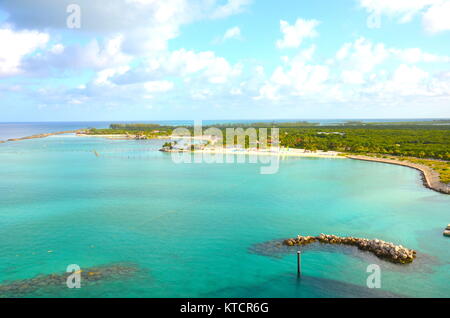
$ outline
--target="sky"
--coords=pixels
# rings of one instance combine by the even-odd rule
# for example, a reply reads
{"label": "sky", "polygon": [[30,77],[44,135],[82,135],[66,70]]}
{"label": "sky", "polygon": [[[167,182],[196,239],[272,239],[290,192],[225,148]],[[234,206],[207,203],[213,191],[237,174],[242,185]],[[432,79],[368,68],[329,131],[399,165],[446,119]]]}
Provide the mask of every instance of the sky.
{"label": "sky", "polygon": [[0,122],[37,121],[75,121],[223,119],[324,119],[347,118],[450,118],[450,0],[155,0],[0,0]]}

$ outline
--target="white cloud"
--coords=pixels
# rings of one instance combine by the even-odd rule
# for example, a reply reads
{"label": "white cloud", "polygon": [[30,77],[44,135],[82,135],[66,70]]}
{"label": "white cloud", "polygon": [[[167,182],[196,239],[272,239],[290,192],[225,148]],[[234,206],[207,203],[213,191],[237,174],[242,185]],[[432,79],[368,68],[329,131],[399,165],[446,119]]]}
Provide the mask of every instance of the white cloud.
{"label": "white cloud", "polygon": [[364,101],[364,103],[377,101],[399,102],[400,98],[413,96],[426,97],[433,97],[440,96],[445,99],[450,97],[450,77],[442,76],[438,77],[422,69],[414,64],[421,63],[450,63],[450,57],[431,54],[418,48],[399,49],[386,47],[384,43],[376,43],[361,37],[350,43],[346,43],[335,53],[335,58],[324,64],[313,63],[316,46],[300,51],[294,58],[282,57],[283,65],[276,67],[270,78],[265,80],[259,87],[256,100],[270,100],[276,102],[293,102],[298,98],[316,102],[339,102],[356,103]]}
{"label": "white cloud", "polygon": [[307,62],[312,60],[317,48],[314,44],[309,47],[309,48],[299,51],[297,55],[292,58],[292,61],[297,62]]}
{"label": "white cloud", "polygon": [[225,33],[222,38],[222,41],[225,41],[229,39],[237,39],[241,38],[241,31],[239,27],[234,27],[229,29],[225,32]]}
{"label": "white cloud", "polygon": [[113,37],[106,40],[103,45],[100,45],[98,41],[96,40],[90,42],[87,47],[83,48],[77,52],[78,54],[74,60],[83,61],[85,64],[95,68],[101,68],[110,67],[114,65],[125,65],[132,61],[132,56],[127,55],[123,53],[122,48],[124,39],[122,35],[118,35]]}
{"label": "white cloud", "polygon": [[0,76],[5,76],[14,75],[22,72],[22,61],[25,56],[34,52],[38,49],[45,47],[50,38],[48,34],[35,31],[15,31],[9,28],[0,29],[0,42],[2,46],[0,50]]}
{"label": "white cloud", "polygon": [[[404,97],[438,97],[450,104],[450,75],[444,72],[432,74],[437,68],[423,63],[450,63],[450,57],[430,53],[421,48],[394,48],[361,37],[341,46],[334,56],[324,57],[316,54],[318,47],[304,42],[317,36],[318,21],[298,19],[292,25],[285,21],[280,22],[281,35],[275,45],[279,48],[301,48],[301,50],[283,51],[280,64],[276,67],[259,65],[258,55],[254,60],[245,60],[245,67],[239,62],[233,63],[212,51],[197,51],[193,49],[168,50],[168,42],[178,36],[183,25],[202,19],[217,19],[245,11],[251,1],[199,0],[111,0],[106,8],[97,1],[80,0],[83,11],[82,29],[77,30],[77,38],[65,37],[67,33],[57,33],[65,26],[61,19],[52,20],[68,0],[53,1],[47,0],[32,2],[4,0],[0,6],[7,14],[7,22],[15,26],[7,38],[0,27],[0,41],[9,44],[0,48],[0,75],[15,75],[20,73],[54,79],[51,75],[64,76],[81,75],[86,69],[96,74],[83,84],[76,80],[72,84],[78,88],[51,87],[41,90],[21,88],[20,95],[30,90],[39,105],[61,105],[65,102],[72,105],[142,105],[146,99],[152,99],[151,106],[175,104],[183,100],[195,99],[194,105],[246,105],[256,99],[259,106],[276,104],[291,106],[324,103],[348,102],[357,104],[365,98],[374,103],[384,99],[398,102]],[[430,33],[448,30],[447,1],[440,0],[426,1],[398,1],[366,0],[361,2],[368,11],[389,15],[403,23],[415,17],[422,17],[424,26]],[[241,28],[234,26],[226,31],[219,40],[240,39]],[[37,31],[19,30],[29,27]],[[52,35],[52,43],[47,32]]]}
{"label": "white cloud", "polygon": [[372,71],[376,66],[384,62],[389,56],[389,52],[383,43],[374,44],[370,41],[364,38],[360,37],[352,43],[346,43],[339,49],[336,55],[336,59],[345,67],[365,73]]}
{"label": "white cloud", "polygon": [[125,73],[130,69],[129,66],[120,66],[122,67],[113,68],[109,68],[102,70],[98,72],[95,79],[94,80],[94,84],[99,86],[103,85],[114,86],[112,82],[110,80],[113,76],[120,75],[124,74]]}
{"label": "white cloud", "polygon": [[280,29],[283,34],[283,39],[277,40],[276,45],[279,48],[297,48],[300,46],[304,39],[316,37],[318,34],[315,29],[321,22],[314,20],[305,20],[298,18],[294,25],[290,25],[287,21],[280,20]]}
{"label": "white cloud", "polygon": [[339,60],[341,60],[347,57],[352,46],[352,43],[346,43],[340,48],[336,54],[336,58]]}
{"label": "white cloud", "polygon": [[114,80],[119,83],[126,83],[144,81],[151,79],[161,79],[170,76],[175,76],[187,80],[194,78],[203,79],[209,83],[220,84],[226,83],[231,78],[237,76],[241,73],[241,65],[237,64],[232,66],[225,58],[217,56],[213,51],[196,52],[184,49],[180,49],[170,52],[165,52],[155,57],[148,58],[143,66],[134,69]]}
{"label": "white cloud", "polygon": [[[217,19],[240,13],[250,4],[251,0],[228,0],[225,4],[220,0],[109,0],[107,7],[102,1],[78,0],[76,2],[81,8],[81,24],[80,33],[106,36],[110,36],[119,33],[123,35],[123,51],[128,54],[144,56],[150,52],[166,50],[168,46],[168,41],[175,38],[179,35],[181,26],[203,19]],[[0,8],[7,13],[7,22],[19,28],[43,30],[56,30],[67,29],[66,22],[66,8],[73,0],[42,0],[38,1],[18,0],[2,0]]]}
{"label": "white cloud", "polygon": [[278,101],[281,97],[278,92],[279,88],[279,87],[268,82],[267,82],[260,88],[259,93],[259,95],[253,98],[256,100],[260,100],[265,99],[273,101]]}
{"label": "white cloud", "polygon": [[415,66],[410,66],[402,64],[394,70],[387,79],[378,80],[372,82],[371,85],[361,89],[361,91],[377,98],[385,98],[390,97],[395,99],[400,96],[426,96],[435,95],[431,90],[430,92],[428,85],[430,82],[431,77],[429,73]]}
{"label": "white cloud", "polygon": [[[109,0],[106,7],[102,1],[82,0],[75,1],[81,7],[81,27],[79,31],[83,32],[110,33],[120,32],[127,29],[136,29],[142,27],[148,28],[159,25],[170,23],[175,25],[188,22],[198,18],[202,11],[195,15],[197,5],[204,6],[205,10],[211,10],[215,3],[208,0],[193,1],[183,0],[167,0],[163,1],[147,0]],[[44,29],[66,29],[66,8],[73,0],[41,0],[37,1],[19,0],[3,0],[0,7],[8,13],[8,22],[21,28]],[[28,12],[33,12],[32,16]],[[209,2],[209,6],[205,5]]]}
{"label": "white cloud", "polygon": [[399,17],[401,23],[408,22],[417,14],[422,10],[427,7],[435,3],[440,0],[394,0],[396,1],[388,0],[359,0],[359,4],[368,11],[372,13],[379,14],[384,14],[395,17]]}
{"label": "white cloud", "polygon": [[431,7],[424,13],[422,21],[426,30],[431,33],[435,33],[443,31],[450,31],[450,1],[441,1]]}
{"label": "white cloud", "polygon": [[213,11],[211,15],[212,18],[224,18],[244,11],[246,7],[252,3],[252,0],[228,0],[226,4],[220,6]]}
{"label": "white cloud", "polygon": [[363,73],[355,70],[344,70],[341,75],[343,83],[348,84],[362,84],[365,82]]}
{"label": "white cloud", "polygon": [[198,89],[192,91],[191,94],[192,99],[197,100],[204,100],[211,96],[212,94],[212,92],[208,89]]}
{"label": "white cloud", "polygon": [[397,92],[403,95],[412,95],[419,94],[417,95],[426,94],[426,86],[422,85],[429,77],[428,73],[415,66],[409,66],[402,64],[394,71],[391,81],[389,81],[385,88],[385,91],[391,91]]}
{"label": "white cloud", "polygon": [[[297,57],[296,57],[291,60],[286,60],[284,66],[280,66],[276,68],[269,80],[265,82],[259,90],[259,95],[257,99],[279,100],[291,96],[305,96],[317,94],[317,93],[326,94],[326,83],[330,75],[330,70],[328,66],[322,65],[315,65],[307,64],[307,61],[303,58],[304,54],[308,55],[313,53],[308,53],[300,52]],[[311,51],[308,48],[306,52]]]}
{"label": "white cloud", "polygon": [[435,55],[424,51],[418,48],[408,48],[404,49],[388,48],[382,43],[374,43],[367,39],[360,37],[352,43],[346,43],[339,49],[335,56],[335,60],[332,62],[334,69],[341,72],[340,77],[343,83],[348,84],[357,85],[365,83],[369,76],[374,76],[376,68],[389,61],[395,61],[412,65],[419,63],[446,63],[450,62],[450,57]]}
{"label": "white cloud", "polygon": [[400,23],[410,22],[415,16],[420,16],[425,29],[431,33],[433,33],[450,30],[450,0],[367,0],[358,0],[361,7],[367,10],[370,14],[381,15],[386,15],[393,18],[397,18]]}
{"label": "white cloud", "polygon": [[445,96],[449,97],[450,95],[450,72],[442,72],[442,73],[435,75],[432,79],[429,84],[429,88],[433,91],[435,95],[440,96]]}
{"label": "white cloud", "polygon": [[419,48],[409,48],[407,49],[391,49],[390,52],[395,55],[404,62],[412,64],[421,63],[419,62],[428,63],[436,63],[440,62],[442,63],[446,63],[450,62],[450,56],[440,56],[428,53],[423,51]]}
{"label": "white cloud", "polygon": [[53,54],[59,54],[63,53],[65,48],[64,45],[60,44],[56,44],[51,47],[50,52]]}
{"label": "white cloud", "polygon": [[106,39],[100,43],[97,39],[92,40],[83,46],[75,45],[65,46],[61,44],[56,44],[47,50],[45,50],[40,54],[27,57],[23,62],[25,71],[31,74],[39,75],[43,73],[48,73],[55,69],[59,71],[63,70],[82,71],[86,69],[97,70],[108,69],[127,65],[133,60],[132,56],[126,54],[122,52],[123,36],[119,34]]}
{"label": "white cloud", "polygon": [[[81,28],[78,34],[86,39],[92,36],[92,40],[82,44],[53,43],[49,48],[43,47],[40,53],[26,56],[40,46],[31,40],[24,40],[25,44],[30,45],[30,50],[24,50],[22,54],[9,54],[7,63],[0,64],[0,72],[10,75],[21,65],[28,75],[43,76],[65,72],[82,72],[88,69],[96,72],[94,77],[82,87],[67,93],[72,104],[86,97],[106,100],[115,98],[119,100],[141,96],[151,96],[155,93],[174,89],[174,84],[166,79],[172,76],[180,78],[186,85],[220,87],[241,74],[242,68],[240,64],[232,65],[224,58],[216,55],[213,51],[197,52],[183,49],[172,51],[168,51],[168,41],[178,36],[181,26],[201,19],[220,19],[245,11],[251,2],[250,0],[165,0],[110,0],[107,7],[96,1],[80,0],[76,2],[82,9],[82,17]],[[66,28],[64,16],[66,7],[70,0],[29,2],[24,0],[4,0],[0,5],[0,9],[6,13],[6,22],[18,28],[28,28],[56,33]],[[237,26],[225,32],[224,39],[240,38],[240,30]],[[50,95],[55,96],[60,94],[56,91],[42,96],[51,104],[53,100],[48,101]],[[2,63],[7,51],[2,48],[0,55]],[[35,34],[47,34],[39,31],[32,31]],[[134,66],[133,61],[140,64],[138,68]],[[1,43],[11,42],[9,38]],[[31,17],[28,12],[34,12]],[[57,33],[55,37],[61,40]],[[222,89],[230,91],[229,87]],[[24,33],[31,31],[20,31]]]}
{"label": "white cloud", "polygon": [[147,91],[152,92],[165,92],[169,91],[173,89],[174,85],[172,82],[168,81],[150,81],[145,83],[144,82],[144,87]]}
{"label": "white cloud", "polygon": [[242,95],[243,93],[241,88],[233,88],[230,90],[230,94],[233,95]]}

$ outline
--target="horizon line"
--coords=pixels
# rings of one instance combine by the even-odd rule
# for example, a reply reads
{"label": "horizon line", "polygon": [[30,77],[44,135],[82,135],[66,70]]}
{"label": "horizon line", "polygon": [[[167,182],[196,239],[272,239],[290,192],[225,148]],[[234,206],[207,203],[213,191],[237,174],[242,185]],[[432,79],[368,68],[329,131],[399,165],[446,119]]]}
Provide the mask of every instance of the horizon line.
{"label": "horizon line", "polygon": [[269,118],[261,119],[254,118],[234,119],[150,119],[143,119],[137,120],[133,119],[125,120],[74,120],[70,121],[62,120],[38,121],[0,121],[0,124],[19,123],[72,123],[87,122],[85,123],[94,122],[150,122],[155,121],[159,122],[170,121],[194,121],[198,120],[205,121],[234,121],[232,120],[241,121],[276,121],[294,121],[323,120],[388,120],[386,119],[393,120],[450,120],[450,117],[392,117],[372,118],[368,117],[366,118],[285,118],[267,119]]}

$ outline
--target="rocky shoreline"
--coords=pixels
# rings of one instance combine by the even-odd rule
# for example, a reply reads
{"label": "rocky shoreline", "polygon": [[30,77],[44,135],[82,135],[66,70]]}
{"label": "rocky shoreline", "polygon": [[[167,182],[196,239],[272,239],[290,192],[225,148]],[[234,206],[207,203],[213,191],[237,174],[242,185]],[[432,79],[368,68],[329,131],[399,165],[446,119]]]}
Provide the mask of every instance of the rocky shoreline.
{"label": "rocky shoreline", "polygon": [[371,252],[380,258],[384,259],[393,263],[404,264],[412,263],[416,256],[416,251],[402,246],[376,239],[372,240],[363,238],[347,237],[341,237],[333,235],[320,234],[319,236],[297,236],[297,238],[284,239],[283,244],[287,246],[298,246],[307,245],[316,242],[324,244],[339,244],[355,246],[362,250]]}
{"label": "rocky shoreline", "polygon": [[392,159],[371,157],[367,156],[347,155],[347,158],[357,160],[377,162],[404,166],[412,168],[417,170],[421,172],[423,182],[424,186],[435,191],[446,194],[450,194],[450,186],[440,181],[439,174],[428,167],[424,165],[403,161]]}

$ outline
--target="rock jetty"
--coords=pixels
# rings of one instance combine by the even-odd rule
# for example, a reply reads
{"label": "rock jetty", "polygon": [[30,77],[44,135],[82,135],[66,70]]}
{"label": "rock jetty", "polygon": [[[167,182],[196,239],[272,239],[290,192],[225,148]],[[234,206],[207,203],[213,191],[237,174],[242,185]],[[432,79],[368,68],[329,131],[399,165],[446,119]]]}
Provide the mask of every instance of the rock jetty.
{"label": "rock jetty", "polygon": [[443,233],[444,236],[450,237],[450,225],[449,223]]}
{"label": "rock jetty", "polygon": [[413,262],[416,256],[416,251],[411,249],[406,248],[400,245],[397,245],[377,239],[371,240],[362,238],[348,237],[341,237],[333,235],[320,234],[319,236],[299,236],[296,238],[292,238],[284,240],[283,244],[289,246],[298,246],[307,245],[316,242],[324,244],[338,244],[355,246],[362,250],[371,252],[378,257],[394,263],[405,264]]}

